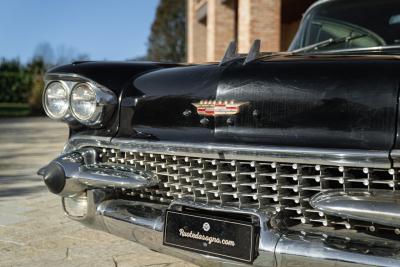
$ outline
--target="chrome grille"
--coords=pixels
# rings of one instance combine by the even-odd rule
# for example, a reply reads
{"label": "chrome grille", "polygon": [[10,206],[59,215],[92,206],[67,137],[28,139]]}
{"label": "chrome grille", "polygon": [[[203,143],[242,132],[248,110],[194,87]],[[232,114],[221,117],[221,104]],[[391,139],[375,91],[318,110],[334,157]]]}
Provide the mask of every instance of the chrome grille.
{"label": "chrome grille", "polygon": [[[117,149],[103,148],[99,154],[100,162],[129,165],[156,173],[159,183],[158,187],[126,191],[127,194],[137,198],[160,202],[168,203],[172,200],[185,198],[197,202],[211,203],[223,206],[236,206],[240,208],[255,208],[275,213],[282,212],[289,224],[309,224],[315,226],[354,229],[360,228],[370,231],[381,229],[388,230],[388,227],[378,226],[362,222],[347,220],[325,214],[312,208],[309,203],[310,198],[319,192],[334,189],[344,190],[358,188],[369,190],[376,189],[397,190],[399,185],[398,170],[392,169],[379,169],[318,165],[297,164],[257,161],[215,159],[211,158],[198,158],[176,155],[139,152],[122,152]],[[397,234],[400,230],[390,228]]]}

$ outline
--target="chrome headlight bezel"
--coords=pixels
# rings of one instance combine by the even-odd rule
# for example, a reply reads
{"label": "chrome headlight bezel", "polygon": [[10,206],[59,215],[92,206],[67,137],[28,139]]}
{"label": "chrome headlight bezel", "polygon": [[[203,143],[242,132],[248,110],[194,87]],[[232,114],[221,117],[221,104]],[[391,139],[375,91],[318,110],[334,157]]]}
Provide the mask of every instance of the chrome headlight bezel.
{"label": "chrome headlight bezel", "polygon": [[[80,75],[72,73],[47,73],[44,78],[45,80],[45,88],[42,97],[42,105],[46,113],[50,118],[68,123],[68,124],[73,125],[83,124],[91,128],[101,128],[107,124],[115,112],[118,103],[118,99],[114,92],[90,79]],[[95,111],[90,118],[83,119],[73,113],[71,106],[71,93],[74,88],[83,84],[91,88],[94,92],[96,96],[96,106]],[[63,116],[55,117],[49,112],[46,106],[46,90],[51,84],[56,82],[59,83],[66,89],[68,106],[67,110]]]}
{"label": "chrome headlight bezel", "polygon": [[[113,113],[115,106],[117,103],[117,99],[114,93],[110,90],[99,85],[89,82],[77,82],[72,88],[69,97],[69,104],[71,112],[75,119],[81,123],[90,126],[101,126],[107,119],[109,115]],[[95,105],[94,110],[90,116],[86,117],[81,116],[73,107],[74,105],[73,100],[74,102],[73,96],[74,90],[77,90],[81,85],[92,91],[95,97]]]}
{"label": "chrome headlight bezel", "polygon": [[[46,114],[51,118],[57,120],[61,120],[66,117],[66,116],[69,112],[70,103],[69,98],[69,89],[65,82],[61,81],[50,81],[52,82],[47,83],[43,92],[42,99],[43,107]],[[65,97],[66,102],[66,106],[65,110],[61,113],[57,115],[52,112],[49,108],[48,100],[47,98],[47,94],[48,90],[55,84],[59,84],[61,88],[65,91],[66,96]]]}

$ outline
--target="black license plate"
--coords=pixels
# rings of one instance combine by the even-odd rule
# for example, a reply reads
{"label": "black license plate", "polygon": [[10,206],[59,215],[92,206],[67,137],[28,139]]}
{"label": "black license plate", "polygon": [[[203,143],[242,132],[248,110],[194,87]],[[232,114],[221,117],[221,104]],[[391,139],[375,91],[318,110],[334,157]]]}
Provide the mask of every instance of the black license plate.
{"label": "black license plate", "polygon": [[164,229],[164,237],[163,241],[164,245],[175,247],[200,253],[209,255],[247,262],[253,262],[255,255],[255,248],[256,240],[255,227],[252,223],[232,220],[210,216],[193,214],[168,210],[166,214],[166,223]]}

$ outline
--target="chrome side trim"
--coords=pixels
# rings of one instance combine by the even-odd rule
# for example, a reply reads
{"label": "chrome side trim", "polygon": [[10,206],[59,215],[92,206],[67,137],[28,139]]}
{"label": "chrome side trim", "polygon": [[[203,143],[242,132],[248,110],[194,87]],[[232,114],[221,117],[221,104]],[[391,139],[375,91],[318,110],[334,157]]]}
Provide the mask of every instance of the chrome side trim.
{"label": "chrome side trim", "polygon": [[64,146],[62,154],[64,154],[69,153],[84,147],[113,147],[111,144],[111,137],[98,136],[88,135],[80,135],[78,134],[69,139],[65,145]]}
{"label": "chrome side trim", "polygon": [[311,198],[310,203],[312,207],[327,214],[345,218],[371,222],[396,227],[400,227],[400,196],[399,192],[392,192],[385,190],[380,191],[378,190],[368,192],[363,190],[356,190],[352,189],[346,192],[334,190],[323,192],[317,194]]}
{"label": "chrome side trim", "polygon": [[44,80],[48,81],[59,80],[63,80],[77,82],[89,82],[93,84],[98,84],[98,83],[84,76],[78,74],[72,73],[51,73],[47,72],[44,77]]}
{"label": "chrome side trim", "polygon": [[212,158],[236,160],[252,160],[291,163],[330,165],[337,166],[369,167],[374,168],[390,168],[391,164],[389,157],[388,152],[375,150],[350,150],[328,149],[319,149],[296,147],[256,146],[228,144],[206,144],[184,143],[160,141],[145,141],[132,139],[114,138],[109,143],[106,137],[84,136],[74,136],[69,140],[69,144],[65,152],[71,151],[71,146],[77,149],[87,146],[101,146],[113,148],[118,148],[126,152],[132,152],[143,151],[151,153],[158,153],[196,157]]}
{"label": "chrome side trim", "polygon": [[322,4],[326,4],[324,3],[335,1],[333,0],[319,0],[315,2],[310,6],[308,8],[304,13],[303,17],[304,17],[312,10],[316,7],[321,5]]}

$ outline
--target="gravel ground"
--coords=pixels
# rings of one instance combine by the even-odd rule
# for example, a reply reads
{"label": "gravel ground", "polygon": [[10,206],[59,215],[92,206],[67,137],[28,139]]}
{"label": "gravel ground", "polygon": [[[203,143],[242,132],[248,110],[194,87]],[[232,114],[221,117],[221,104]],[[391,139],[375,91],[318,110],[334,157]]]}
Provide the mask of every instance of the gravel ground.
{"label": "gravel ground", "polygon": [[67,128],[65,124],[54,122],[45,118],[23,118],[19,119],[0,119],[0,126],[0,266],[120,266],[195,266],[181,260],[151,251],[142,246],[99,231],[94,231],[66,218],[62,212],[59,197],[49,193],[36,173],[39,168],[57,156],[61,150],[67,137]]}

